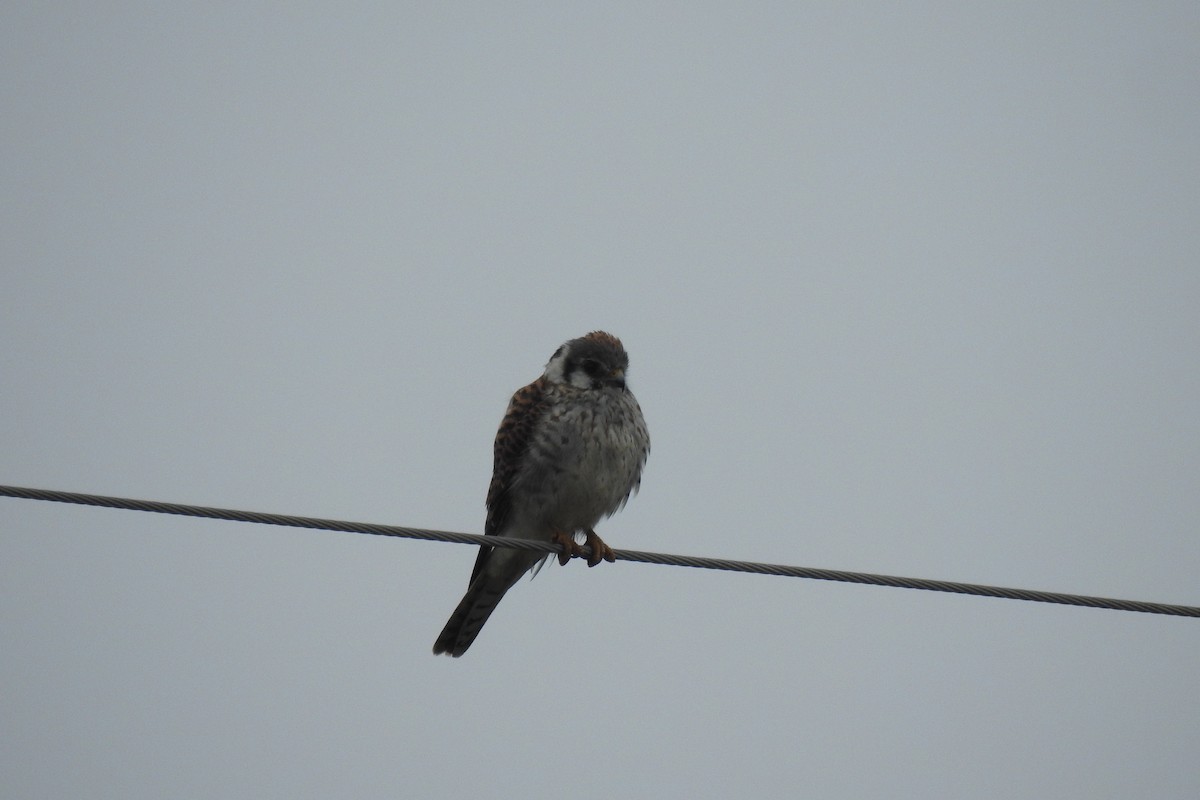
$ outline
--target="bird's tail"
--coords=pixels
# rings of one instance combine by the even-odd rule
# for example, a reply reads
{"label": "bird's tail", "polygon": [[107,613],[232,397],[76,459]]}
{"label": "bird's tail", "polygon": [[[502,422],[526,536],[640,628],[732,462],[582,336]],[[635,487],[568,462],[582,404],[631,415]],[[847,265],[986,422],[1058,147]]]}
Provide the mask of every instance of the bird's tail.
{"label": "bird's tail", "polygon": [[538,562],[546,557],[540,553],[510,549],[492,548],[482,549],[468,589],[434,644],[433,653],[437,655],[445,653],[455,657],[461,656],[471,645],[505,593],[527,572]]}
{"label": "bird's tail", "polygon": [[498,585],[485,574],[481,574],[469,588],[435,642],[432,652],[436,655],[445,653],[455,657],[461,656],[471,645],[507,590],[508,586]]}
{"label": "bird's tail", "polygon": [[446,653],[454,657],[460,657],[471,645],[505,593],[538,561],[543,560],[541,554],[512,550],[500,551],[492,550],[436,641],[433,649],[434,655]]}

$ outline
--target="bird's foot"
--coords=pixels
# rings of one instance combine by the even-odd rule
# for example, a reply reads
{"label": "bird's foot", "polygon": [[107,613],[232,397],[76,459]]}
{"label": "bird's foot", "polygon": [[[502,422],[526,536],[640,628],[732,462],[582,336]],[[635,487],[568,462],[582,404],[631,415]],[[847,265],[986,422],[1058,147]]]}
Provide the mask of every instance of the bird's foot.
{"label": "bird's foot", "polygon": [[589,567],[594,567],[602,560],[610,562],[615,562],[615,555],[612,549],[590,528],[585,530],[586,544],[591,549],[591,554],[587,560]]}
{"label": "bird's foot", "polygon": [[573,533],[569,533],[555,530],[550,538],[553,543],[559,544],[562,548],[561,552],[557,556],[560,566],[565,566],[570,559],[575,556],[580,554],[580,545],[575,542]]}
{"label": "bird's foot", "polygon": [[[587,561],[589,567],[594,567],[602,560],[615,563],[615,555],[612,549],[591,529],[586,529],[584,533],[586,538],[584,543],[590,550]],[[561,531],[556,531],[552,534],[551,541],[563,548],[558,555],[559,565],[565,565],[573,557],[583,557],[583,545],[575,541],[574,534]]]}

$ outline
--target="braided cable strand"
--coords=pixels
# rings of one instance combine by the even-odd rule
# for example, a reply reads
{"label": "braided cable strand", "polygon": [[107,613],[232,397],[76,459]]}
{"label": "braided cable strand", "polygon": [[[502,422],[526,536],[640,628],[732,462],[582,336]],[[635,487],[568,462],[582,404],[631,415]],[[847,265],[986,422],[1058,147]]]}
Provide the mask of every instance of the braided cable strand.
{"label": "braided cable strand", "polygon": [[[1200,607],[1127,600],[904,577],[628,550],[614,550],[616,559],[625,561],[894,587],[1155,614],[1200,618]],[[0,496],[271,525],[509,548],[557,554],[562,551],[558,545],[545,542],[396,526],[256,512],[0,485]],[[585,545],[583,555],[590,554]]]}

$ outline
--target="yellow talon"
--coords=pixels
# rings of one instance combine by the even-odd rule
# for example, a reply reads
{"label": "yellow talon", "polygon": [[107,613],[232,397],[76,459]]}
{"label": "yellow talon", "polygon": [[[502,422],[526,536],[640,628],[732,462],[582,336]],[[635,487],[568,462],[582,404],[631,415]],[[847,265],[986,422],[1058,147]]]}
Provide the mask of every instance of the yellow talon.
{"label": "yellow talon", "polygon": [[579,554],[579,546],[574,540],[573,534],[569,534],[562,531],[556,531],[552,534],[551,541],[559,545],[563,548],[557,556],[560,566],[565,566],[572,557]]}
{"label": "yellow talon", "polygon": [[591,549],[591,553],[587,560],[589,567],[594,567],[602,560],[610,562],[615,562],[615,555],[612,549],[591,529],[587,529],[585,532],[587,546]]}

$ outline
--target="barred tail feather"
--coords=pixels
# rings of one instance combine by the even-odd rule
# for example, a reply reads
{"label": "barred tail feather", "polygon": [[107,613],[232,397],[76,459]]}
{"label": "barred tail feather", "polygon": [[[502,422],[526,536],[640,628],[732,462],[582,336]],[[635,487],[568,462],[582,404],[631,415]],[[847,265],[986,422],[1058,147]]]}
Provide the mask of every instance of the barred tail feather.
{"label": "barred tail feather", "polygon": [[433,648],[434,655],[447,654],[458,658],[469,648],[511,584],[496,579],[486,574],[481,574],[468,590],[437,639]]}

